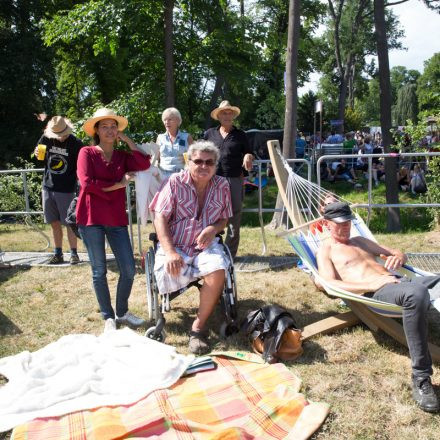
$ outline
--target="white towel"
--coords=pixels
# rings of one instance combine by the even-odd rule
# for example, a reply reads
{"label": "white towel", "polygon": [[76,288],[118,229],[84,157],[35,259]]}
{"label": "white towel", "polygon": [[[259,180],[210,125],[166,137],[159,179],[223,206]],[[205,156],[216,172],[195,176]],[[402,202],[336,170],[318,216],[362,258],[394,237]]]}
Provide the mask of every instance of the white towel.
{"label": "white towel", "polygon": [[141,225],[146,225],[148,220],[153,220],[153,217],[148,208],[154,196],[159,189],[163,180],[160,169],[156,166],[154,166],[158,159],[160,147],[154,143],[144,143],[136,146],[140,151],[151,156],[151,165],[148,170],[137,172],[135,180],[137,218]]}
{"label": "white towel", "polygon": [[156,389],[168,387],[177,381],[195,357],[177,354],[175,348],[139,335],[128,328],[121,330],[108,332],[98,336],[83,334],[67,335],[39,350],[32,353],[26,351],[0,360],[0,373],[8,378],[9,382],[0,388],[0,432],[8,430],[20,424],[38,417],[49,417],[102,406],[130,404],[140,400]]}

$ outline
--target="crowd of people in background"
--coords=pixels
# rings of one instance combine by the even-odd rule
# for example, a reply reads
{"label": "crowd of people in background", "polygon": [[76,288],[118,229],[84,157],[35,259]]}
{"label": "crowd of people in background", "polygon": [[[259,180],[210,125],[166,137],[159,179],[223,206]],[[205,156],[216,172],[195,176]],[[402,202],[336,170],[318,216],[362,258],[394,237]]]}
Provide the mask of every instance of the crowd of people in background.
{"label": "crowd of people in background", "polygon": [[[356,155],[355,158],[338,158],[321,162],[320,169],[320,175],[321,181],[335,182],[339,180],[347,182],[357,187],[363,187],[359,182],[363,178],[368,180],[371,165],[371,177],[374,185],[378,186],[385,181],[385,166],[383,157],[372,157],[370,163],[368,155],[383,155],[384,153],[382,137],[380,131],[369,133],[359,130],[341,135],[333,131],[327,136],[318,132],[312,136],[304,136],[299,132],[296,144],[296,157],[300,158],[305,157],[317,159],[331,150],[335,155],[339,156],[347,154]],[[425,160],[414,156],[406,160],[401,160],[395,173],[400,191],[410,191],[413,195],[423,193],[427,191],[425,176],[427,169]],[[409,135],[404,127],[396,132],[395,137],[400,138],[401,152],[415,152],[415,148]],[[424,137],[419,145],[424,147],[429,151],[435,151],[429,146],[438,142],[439,138],[438,133],[436,132]],[[395,148],[392,152],[398,153],[400,151]]]}

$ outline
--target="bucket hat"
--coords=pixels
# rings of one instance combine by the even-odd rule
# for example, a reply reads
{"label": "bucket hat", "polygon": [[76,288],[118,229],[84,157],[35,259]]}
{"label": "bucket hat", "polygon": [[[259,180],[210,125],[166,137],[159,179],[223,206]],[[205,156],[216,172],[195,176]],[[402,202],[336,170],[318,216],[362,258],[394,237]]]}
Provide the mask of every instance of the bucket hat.
{"label": "bucket hat", "polygon": [[45,136],[50,139],[57,139],[59,140],[71,134],[73,130],[73,126],[70,120],[62,116],[55,116],[50,119],[44,131]]}

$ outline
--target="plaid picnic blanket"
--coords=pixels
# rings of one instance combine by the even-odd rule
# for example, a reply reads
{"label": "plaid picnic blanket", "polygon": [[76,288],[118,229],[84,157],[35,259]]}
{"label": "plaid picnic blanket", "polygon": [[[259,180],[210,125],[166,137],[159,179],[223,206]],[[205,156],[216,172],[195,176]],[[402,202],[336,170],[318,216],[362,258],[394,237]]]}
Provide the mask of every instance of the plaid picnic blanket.
{"label": "plaid picnic blanket", "polygon": [[95,439],[100,440],[107,439],[153,437],[163,439],[201,440],[210,439],[234,440],[243,439],[306,439],[322,424],[328,412],[328,405],[320,403],[310,403],[298,391],[302,382],[282,364],[261,364],[219,356],[213,358],[219,367],[215,370],[206,371],[182,378],[170,388],[155,391],[145,398],[131,405],[100,408],[68,414],[60,417],[38,419],[16,427],[12,435],[12,440],[39,439]]}

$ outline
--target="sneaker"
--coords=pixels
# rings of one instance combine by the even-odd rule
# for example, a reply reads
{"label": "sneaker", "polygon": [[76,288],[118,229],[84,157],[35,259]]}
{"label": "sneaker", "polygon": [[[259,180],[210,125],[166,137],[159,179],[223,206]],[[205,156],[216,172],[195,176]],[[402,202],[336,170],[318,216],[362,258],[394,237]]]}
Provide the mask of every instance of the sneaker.
{"label": "sneaker", "polygon": [[125,325],[131,328],[135,329],[139,327],[145,326],[146,322],[145,320],[136,316],[130,312],[126,312],[122,317],[116,317],[116,323],[119,325]]}
{"label": "sneaker", "polygon": [[207,336],[206,332],[200,332],[191,331],[189,339],[189,349],[191,353],[198,355],[202,355],[208,353],[210,350],[207,340]]}
{"label": "sneaker", "polygon": [[115,319],[109,318],[105,320],[104,333],[106,333],[110,331],[115,331],[116,329],[116,324]]}
{"label": "sneaker", "polygon": [[72,254],[70,258],[70,265],[75,265],[81,262],[80,261],[80,260],[78,255],[76,254]]}
{"label": "sneaker", "polygon": [[413,390],[412,394],[414,399],[420,408],[424,411],[432,413],[440,411],[440,406],[439,402],[432,385],[430,377],[425,378],[413,378]]}
{"label": "sneaker", "polygon": [[60,264],[64,263],[64,259],[62,254],[60,255],[54,254],[48,261],[48,262],[46,263],[55,265],[56,264]]}

